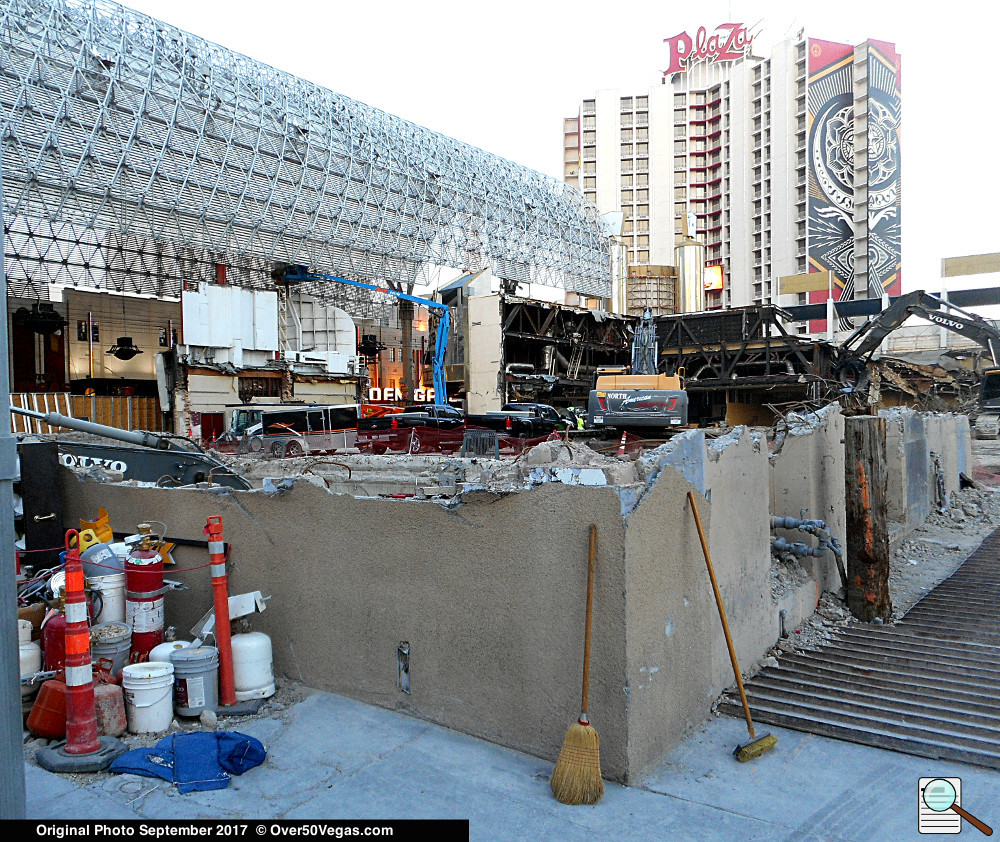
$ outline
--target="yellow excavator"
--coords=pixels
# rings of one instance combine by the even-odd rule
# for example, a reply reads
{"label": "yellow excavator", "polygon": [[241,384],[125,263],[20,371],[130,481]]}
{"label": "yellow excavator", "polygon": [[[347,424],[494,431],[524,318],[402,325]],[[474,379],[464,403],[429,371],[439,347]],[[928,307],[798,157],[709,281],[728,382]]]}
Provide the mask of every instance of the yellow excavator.
{"label": "yellow excavator", "polygon": [[682,371],[671,375],[657,372],[658,346],[651,310],[647,309],[634,335],[631,367],[600,368],[596,371],[594,386],[589,396],[588,419],[591,427],[649,431],[682,427],[688,424],[688,396],[683,386]]}

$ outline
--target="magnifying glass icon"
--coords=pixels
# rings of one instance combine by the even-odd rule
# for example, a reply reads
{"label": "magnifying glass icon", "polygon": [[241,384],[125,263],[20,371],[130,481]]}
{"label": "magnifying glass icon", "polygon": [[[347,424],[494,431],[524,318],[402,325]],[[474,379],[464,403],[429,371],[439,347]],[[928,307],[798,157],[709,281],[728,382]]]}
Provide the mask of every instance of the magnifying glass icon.
{"label": "magnifying glass icon", "polygon": [[928,808],[936,812],[943,812],[950,809],[958,814],[987,836],[992,835],[993,829],[956,804],[957,794],[954,785],[946,779],[939,778],[929,781],[925,786],[922,793],[923,801]]}

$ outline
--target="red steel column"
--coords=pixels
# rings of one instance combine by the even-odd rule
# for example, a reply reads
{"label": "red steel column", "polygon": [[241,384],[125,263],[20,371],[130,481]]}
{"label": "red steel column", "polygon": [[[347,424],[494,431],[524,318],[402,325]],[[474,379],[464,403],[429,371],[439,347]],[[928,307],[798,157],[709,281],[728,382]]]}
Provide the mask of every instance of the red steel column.
{"label": "red steel column", "polygon": [[90,754],[102,749],[97,730],[94,688],[93,688],[87,601],[84,588],[84,574],[78,548],[78,540],[71,545],[71,541],[79,537],[76,530],[68,530],[66,534],[65,591],[65,668],[67,719],[65,753],[73,755]]}
{"label": "red steel column", "polygon": [[204,531],[208,536],[208,547],[210,556],[215,616],[215,634],[219,656],[219,688],[220,702],[224,707],[236,704],[228,599],[228,587],[225,563],[225,546],[221,516],[209,516]]}

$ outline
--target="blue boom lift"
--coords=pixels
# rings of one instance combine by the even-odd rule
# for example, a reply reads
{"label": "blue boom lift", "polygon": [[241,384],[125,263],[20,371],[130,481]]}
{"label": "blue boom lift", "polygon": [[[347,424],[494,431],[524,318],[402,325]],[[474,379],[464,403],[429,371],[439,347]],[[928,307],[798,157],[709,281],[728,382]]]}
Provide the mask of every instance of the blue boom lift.
{"label": "blue boom lift", "polygon": [[282,277],[282,283],[295,283],[311,281],[331,281],[386,294],[426,307],[439,313],[440,318],[438,323],[433,360],[433,381],[436,404],[447,405],[447,387],[445,375],[445,360],[448,336],[450,331],[450,319],[448,306],[442,303],[401,292],[390,288],[320,273],[310,272],[303,266],[288,268]]}

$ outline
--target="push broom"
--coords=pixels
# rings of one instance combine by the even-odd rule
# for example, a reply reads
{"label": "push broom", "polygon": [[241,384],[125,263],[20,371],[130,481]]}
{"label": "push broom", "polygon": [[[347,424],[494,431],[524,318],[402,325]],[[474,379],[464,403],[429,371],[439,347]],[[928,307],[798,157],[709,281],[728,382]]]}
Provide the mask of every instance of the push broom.
{"label": "push broom", "polygon": [[727,645],[749,732],[750,742],[737,746],[733,753],[738,761],[745,762],[759,756],[775,746],[778,738],[770,734],[756,738],[749,707],[744,688],[721,597],[704,532],[693,492],[689,491],[687,496],[693,513],[707,566]]}
{"label": "push broom", "polygon": [[605,792],[600,770],[599,735],[589,723],[588,714],[588,702],[593,594],[596,563],[597,526],[591,523],[590,528],[584,647],[584,662],[581,713],[578,721],[572,724],[567,731],[550,782],[552,794],[562,803],[572,805],[597,803]]}

